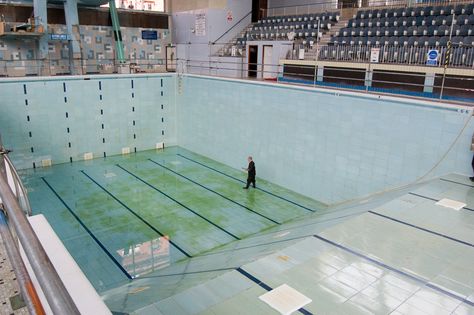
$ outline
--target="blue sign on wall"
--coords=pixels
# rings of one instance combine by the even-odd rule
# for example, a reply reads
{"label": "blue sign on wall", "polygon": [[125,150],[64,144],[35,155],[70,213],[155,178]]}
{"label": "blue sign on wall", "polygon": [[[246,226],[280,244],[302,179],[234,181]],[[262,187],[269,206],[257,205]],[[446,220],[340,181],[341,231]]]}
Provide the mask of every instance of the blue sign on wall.
{"label": "blue sign on wall", "polygon": [[437,66],[438,62],[439,53],[438,50],[432,49],[433,50],[429,50],[429,51],[427,54],[427,60],[426,64],[432,66]]}
{"label": "blue sign on wall", "polygon": [[142,39],[147,40],[156,40],[158,39],[158,35],[157,31],[149,30],[142,30]]}
{"label": "blue sign on wall", "polygon": [[61,40],[65,41],[67,40],[71,40],[71,36],[70,38],[69,34],[50,34],[51,41],[52,40]]}

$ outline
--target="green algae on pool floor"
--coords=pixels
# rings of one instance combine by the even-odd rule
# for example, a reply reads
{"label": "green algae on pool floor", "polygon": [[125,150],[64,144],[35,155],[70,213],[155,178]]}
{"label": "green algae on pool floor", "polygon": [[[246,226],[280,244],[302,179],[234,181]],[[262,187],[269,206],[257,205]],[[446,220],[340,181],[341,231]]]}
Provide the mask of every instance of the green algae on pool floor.
{"label": "green algae on pool floor", "polygon": [[34,214],[44,214],[58,235],[96,289],[100,292],[111,289],[130,280],[196,256],[291,220],[325,208],[321,203],[262,180],[258,179],[258,189],[242,190],[242,183],[245,179],[245,174],[222,164],[178,147],[171,147],[164,150],[152,150],[139,153],[57,165],[47,168],[24,170],[21,174],[28,190]]}

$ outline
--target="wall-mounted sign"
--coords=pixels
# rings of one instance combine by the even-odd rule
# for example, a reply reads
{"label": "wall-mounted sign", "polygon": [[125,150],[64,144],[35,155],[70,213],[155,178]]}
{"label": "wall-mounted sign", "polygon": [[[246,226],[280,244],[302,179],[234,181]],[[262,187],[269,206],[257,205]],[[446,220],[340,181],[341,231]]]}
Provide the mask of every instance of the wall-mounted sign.
{"label": "wall-mounted sign", "polygon": [[142,30],[142,39],[147,40],[156,40],[158,39],[158,35],[157,31],[151,30]]}
{"label": "wall-mounted sign", "polygon": [[430,66],[437,66],[438,64],[439,53],[438,50],[434,49],[430,50],[429,50],[427,54],[427,60],[426,64]]}
{"label": "wall-mounted sign", "polygon": [[227,20],[228,22],[232,22],[233,20],[233,16],[232,11],[228,11],[227,14]]}
{"label": "wall-mounted sign", "polygon": [[370,61],[372,63],[377,63],[379,62],[380,48],[371,48]]}
{"label": "wall-mounted sign", "polygon": [[206,36],[206,14],[204,13],[199,13],[201,14],[196,14],[195,25],[195,35],[198,36]]}
{"label": "wall-mounted sign", "polygon": [[69,34],[50,34],[50,39],[53,40],[66,41],[71,40],[71,38]]}

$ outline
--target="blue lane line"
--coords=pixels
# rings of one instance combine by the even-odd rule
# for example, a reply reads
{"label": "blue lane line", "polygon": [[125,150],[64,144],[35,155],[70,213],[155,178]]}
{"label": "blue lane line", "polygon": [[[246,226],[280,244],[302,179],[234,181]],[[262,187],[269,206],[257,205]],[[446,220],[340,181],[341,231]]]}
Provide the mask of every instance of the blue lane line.
{"label": "blue lane line", "polygon": [[[235,270],[247,278],[261,287],[267,291],[269,291],[273,290],[272,288],[263,282],[246,271],[239,267],[240,268],[236,268]],[[313,315],[312,313],[303,308],[300,308],[298,311],[303,314],[308,315]]]}
{"label": "blue lane line", "polygon": [[106,248],[98,239],[92,232],[82,221],[67,204],[47,181],[44,177],[41,177],[41,178],[49,188],[61,202],[71,214],[86,231],[106,254],[115,264],[125,275],[128,279],[132,280],[133,278],[116,259]]}
{"label": "blue lane line", "polygon": [[276,224],[280,225],[281,223],[274,220],[246,206],[227,197],[203,185],[179,173],[155,161],[151,159],[147,159],[157,165],[181,177],[205,189],[213,193],[218,195],[223,198],[233,203],[238,205],[243,208],[268,220]]}
{"label": "blue lane line", "polygon": [[[433,198],[425,196],[411,192],[408,194],[412,195],[422,198],[429,200],[436,201],[434,202],[439,202],[440,200]],[[474,211],[474,209],[466,207],[461,208],[469,211]]]}
{"label": "blue lane line", "polygon": [[240,240],[241,239],[230,232],[219,226],[203,216],[198,213],[185,205],[167,194],[157,188],[139,177],[121,166],[118,164],[115,165],[118,167],[129,174],[148,186],[178,204],[182,207],[193,213],[212,225],[229,235],[234,238],[238,240]]}
{"label": "blue lane line", "polygon": [[[166,236],[162,233],[142,217],[137,213],[126,205],[109,191],[104,187],[101,185],[90,176],[83,170],[79,171],[83,174],[110,196],[122,206],[126,209],[141,221],[158,234],[162,237]],[[192,256],[184,250],[173,241],[169,240],[170,244],[171,244],[182,253],[189,258],[193,257]]]}
{"label": "blue lane line", "polygon": [[442,178],[439,179],[442,181],[444,181],[460,185],[469,187],[473,188],[474,186],[472,185],[467,184],[458,182],[456,181],[446,179]]}
{"label": "blue lane line", "polygon": [[421,230],[428,233],[442,237],[458,243],[472,247],[474,247],[474,244],[461,240],[451,237],[447,235],[430,230],[419,226],[414,225],[404,221],[399,220],[395,218],[384,215],[377,212],[371,211],[367,211],[370,213],[377,216],[396,222],[416,229]]}
{"label": "blue lane line", "polygon": [[[178,153],[177,155],[183,158],[209,169],[240,182],[246,184],[246,182],[238,178],[232,176],[216,169],[197,161],[185,156]],[[291,200],[290,200],[266,190],[259,187],[256,187],[256,189],[266,193],[272,196],[280,199],[297,206],[305,210],[313,212],[316,212],[317,210],[312,209],[297,203]]]}
{"label": "blue lane line", "polygon": [[470,301],[469,300],[435,285],[430,283],[429,281],[422,278],[417,277],[404,271],[397,269],[377,260],[376,260],[356,251],[318,235],[312,235],[316,238],[324,242],[343,250],[368,261],[374,264],[406,277],[423,285],[441,293],[471,306],[474,306],[474,302]]}

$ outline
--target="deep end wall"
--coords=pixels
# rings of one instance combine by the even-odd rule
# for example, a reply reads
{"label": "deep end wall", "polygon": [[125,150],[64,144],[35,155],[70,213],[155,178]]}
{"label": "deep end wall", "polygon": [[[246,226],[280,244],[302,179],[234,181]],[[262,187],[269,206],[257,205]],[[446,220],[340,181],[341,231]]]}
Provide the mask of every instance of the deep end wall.
{"label": "deep end wall", "polygon": [[[366,97],[361,94],[312,90],[286,86],[193,76],[183,76],[182,81],[182,93],[177,95],[178,109],[178,142],[180,146],[214,159],[236,168],[245,167],[247,155],[253,155],[257,166],[257,176],[329,204],[335,203],[381,191],[390,187],[411,183],[435,167],[428,177],[454,172],[469,174],[472,154],[469,150],[474,125],[470,120],[472,112],[466,108],[442,106],[416,101],[384,97]],[[465,126],[463,134],[455,141]]]}
{"label": "deep end wall", "polygon": [[16,80],[4,79],[0,81],[0,131],[5,147],[14,151],[10,155],[16,167],[22,169],[42,166],[42,160],[51,159],[53,164],[83,160],[85,153],[92,152],[94,158],[122,154],[122,148],[130,148],[130,152],[152,149],[160,142],[170,145],[176,145],[175,75],[159,75],[53,77]]}

